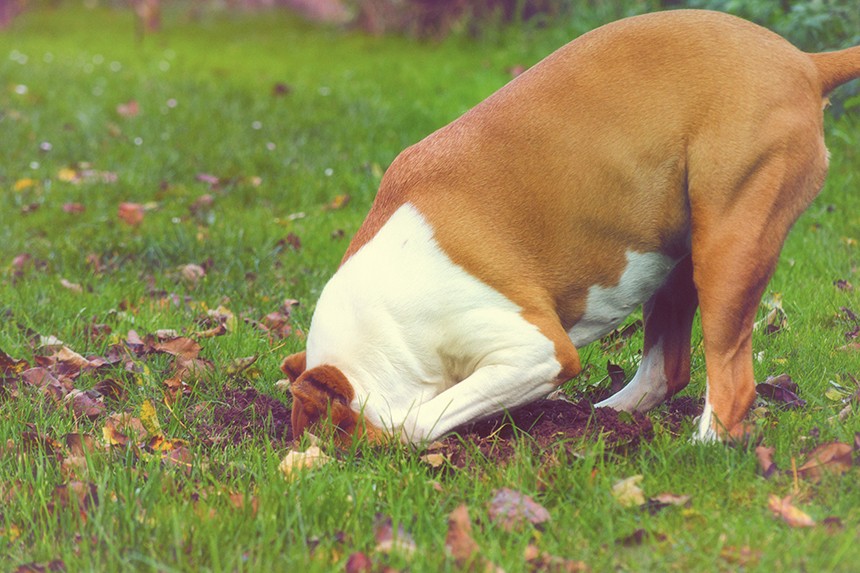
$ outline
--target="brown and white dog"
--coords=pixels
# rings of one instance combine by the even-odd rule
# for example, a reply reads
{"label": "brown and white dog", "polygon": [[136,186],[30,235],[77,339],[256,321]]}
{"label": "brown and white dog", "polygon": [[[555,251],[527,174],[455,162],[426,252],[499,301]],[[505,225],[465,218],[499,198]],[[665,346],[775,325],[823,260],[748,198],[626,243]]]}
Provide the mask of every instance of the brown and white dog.
{"label": "brown and white dog", "polygon": [[821,189],[829,163],[821,122],[827,93],[860,74],[860,47],[830,53],[806,54],[768,30],[727,14],[683,9],[634,17],[603,26],[564,46],[449,125],[402,152],[387,171],[372,208],[318,302],[308,335],[306,351],[286,358],[282,367],[292,380],[294,435],[321,419],[329,419],[343,436],[392,434],[412,443],[433,439],[462,424],[542,398],[580,371],[578,348],[608,333],[643,302],[645,319],[644,352],[637,374],[624,389],[596,406],[632,411],[652,408],[688,385],[690,375],[690,333],[697,306],[701,312],[707,375],[706,405],[696,434],[703,440],[744,433],[743,420],[754,397],[751,333],[757,307],[791,225]]}

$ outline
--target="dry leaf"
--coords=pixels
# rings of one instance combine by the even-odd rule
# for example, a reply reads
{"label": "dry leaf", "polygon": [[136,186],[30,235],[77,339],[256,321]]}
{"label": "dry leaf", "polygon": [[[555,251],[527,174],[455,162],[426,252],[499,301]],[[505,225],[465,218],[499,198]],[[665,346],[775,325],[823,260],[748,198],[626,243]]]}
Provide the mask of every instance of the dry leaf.
{"label": "dry leaf", "polygon": [[140,112],[140,106],[136,100],[130,100],[129,102],[117,104],[116,111],[118,115],[124,118],[132,118],[137,116]]}
{"label": "dry leaf", "polygon": [[762,473],[763,477],[768,478],[778,470],[778,469],[772,458],[775,452],[774,448],[761,446],[757,446],[755,451]]}
{"label": "dry leaf", "polygon": [[793,496],[788,496],[781,498],[775,495],[770,495],[768,506],[774,516],[779,518],[792,527],[810,527],[815,526],[814,520],[807,514],[790,503]]}
{"label": "dry leaf", "polygon": [[145,214],[145,207],[141,204],[129,202],[124,202],[119,204],[118,211],[118,217],[125,223],[134,227],[139,226],[143,221]]}
{"label": "dry leaf", "polygon": [[93,419],[104,413],[105,409],[104,403],[101,400],[100,395],[91,391],[83,391],[74,389],[64,397],[64,401],[72,403],[72,409],[76,416],[81,416]]}
{"label": "dry leaf", "polygon": [[205,268],[197,264],[186,264],[180,266],[178,269],[182,280],[189,285],[196,286],[202,278],[206,276]]}
{"label": "dry leaf", "polygon": [[778,376],[769,378],[766,381],[756,385],[756,390],[757,394],[763,397],[783,404],[789,408],[797,408],[806,406],[806,402],[797,396],[798,386],[786,373]]}
{"label": "dry leaf", "polygon": [[349,555],[345,568],[346,573],[370,573],[373,569],[373,564],[370,558],[365,554],[361,552],[357,552]]}
{"label": "dry leaf", "polygon": [[82,369],[90,365],[90,361],[67,347],[65,345],[52,357],[58,362],[67,364],[79,369]]}
{"label": "dry leaf", "polygon": [[375,539],[377,543],[375,551],[386,554],[397,553],[407,556],[411,556],[417,549],[415,542],[411,535],[404,529],[402,524],[398,524],[396,531],[390,518],[378,519],[374,534]]}
{"label": "dry leaf", "polygon": [[83,294],[83,289],[81,285],[76,283],[73,283],[64,278],[60,278],[60,285],[69,290],[78,294]]}
{"label": "dry leaf", "polygon": [[84,205],[80,203],[65,203],[62,207],[63,211],[70,214],[79,214],[85,212],[86,209]]}
{"label": "dry leaf", "polygon": [[489,505],[489,516],[491,521],[500,525],[507,531],[511,531],[521,528],[526,522],[539,527],[550,519],[550,514],[544,507],[537,503],[530,497],[519,492],[508,488],[502,488],[497,490]]}
{"label": "dry leaf", "polygon": [[479,552],[479,548],[471,535],[472,526],[467,507],[465,504],[461,504],[448,515],[448,530],[446,538],[445,547],[447,551],[460,567],[470,562]]}
{"label": "dry leaf", "polygon": [[333,459],[326,455],[316,446],[311,446],[306,451],[301,452],[290,450],[280,464],[279,469],[288,481],[295,479],[304,470],[319,467],[329,462]]}
{"label": "dry leaf", "polygon": [[140,422],[151,436],[158,436],[162,434],[160,423],[158,419],[156,410],[150,400],[146,399],[141,405]]}
{"label": "dry leaf", "polygon": [[421,461],[422,461],[428,464],[433,468],[438,468],[445,464],[448,460],[447,456],[442,454],[434,453],[430,453],[420,457]]}
{"label": "dry leaf", "polygon": [[338,210],[344,207],[349,203],[351,199],[350,195],[346,194],[339,194],[332,199],[325,207],[326,210]]}
{"label": "dry leaf", "polygon": [[630,507],[645,505],[645,498],[642,490],[639,485],[645,477],[642,475],[635,475],[619,481],[612,486],[612,494],[618,503],[624,507]]}
{"label": "dry leaf", "polygon": [[840,475],[850,470],[853,462],[852,455],[853,446],[838,442],[832,442],[816,447],[807,457],[807,461],[797,469],[797,475],[814,481],[819,481],[824,473],[832,473]]}
{"label": "dry leaf", "polygon": [[649,509],[658,510],[670,506],[688,506],[691,500],[691,495],[678,495],[670,493],[663,493],[648,499]]}
{"label": "dry leaf", "polygon": [[190,338],[184,337],[177,337],[152,345],[155,351],[167,353],[187,360],[191,360],[197,357],[201,349],[200,343]]}

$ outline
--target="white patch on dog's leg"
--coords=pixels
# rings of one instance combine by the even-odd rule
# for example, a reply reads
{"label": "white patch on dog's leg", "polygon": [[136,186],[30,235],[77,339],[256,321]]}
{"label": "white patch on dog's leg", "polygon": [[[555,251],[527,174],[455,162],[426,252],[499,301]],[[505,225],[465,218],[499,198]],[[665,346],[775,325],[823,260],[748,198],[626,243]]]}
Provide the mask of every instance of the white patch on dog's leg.
{"label": "white patch on dog's leg", "polygon": [[693,440],[695,442],[711,443],[719,441],[719,437],[713,426],[713,412],[709,397],[709,392],[706,386],[706,393],[704,410],[698,420],[698,431],[694,433]]}
{"label": "white patch on dog's leg", "polygon": [[668,390],[668,380],[665,373],[665,359],[663,349],[663,340],[659,339],[642,358],[638,369],[632,380],[618,392],[609,398],[598,403],[595,407],[606,407],[622,411],[647,411],[663,402]]}

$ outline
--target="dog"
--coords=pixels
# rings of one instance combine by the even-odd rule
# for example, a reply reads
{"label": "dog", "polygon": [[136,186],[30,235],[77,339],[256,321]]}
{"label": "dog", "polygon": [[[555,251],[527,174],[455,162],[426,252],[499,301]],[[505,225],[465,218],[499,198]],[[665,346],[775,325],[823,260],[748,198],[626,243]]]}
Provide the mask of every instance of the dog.
{"label": "dog", "polygon": [[744,419],[755,396],[751,338],[756,310],[791,226],[821,190],[829,163],[823,136],[823,112],[830,90],[860,75],[860,46],[829,53],[806,54],[769,30],[725,13],[680,9],[632,17],[595,29],[554,52],[459,118],[402,152],[387,170],[369,214],[347,248],[340,267],[322,291],[307,334],[306,351],[286,357],[281,367],[291,380],[293,433],[298,437],[307,427],[328,420],[340,439],[396,437],[420,445],[463,424],[543,398],[582,370],[577,349],[609,333],[642,303],[644,318],[644,349],[638,372],[622,390],[595,406],[627,411],[648,411],[685,387],[690,379],[690,334],[697,307],[701,314],[707,377],[706,403],[695,436],[701,440],[728,439],[746,434]]}

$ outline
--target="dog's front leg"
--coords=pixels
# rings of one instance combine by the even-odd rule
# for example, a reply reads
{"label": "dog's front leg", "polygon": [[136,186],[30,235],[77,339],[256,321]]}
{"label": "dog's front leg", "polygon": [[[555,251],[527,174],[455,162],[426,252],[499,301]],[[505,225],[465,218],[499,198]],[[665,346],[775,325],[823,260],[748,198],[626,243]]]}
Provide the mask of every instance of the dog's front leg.
{"label": "dog's front leg", "polygon": [[556,389],[561,366],[553,356],[522,366],[499,363],[482,366],[465,379],[426,402],[415,406],[409,413],[402,427],[401,436],[405,442],[420,443],[434,439],[463,424],[524,405],[544,397]]}

